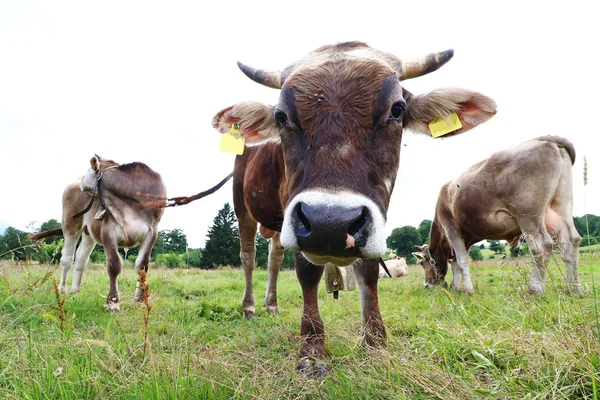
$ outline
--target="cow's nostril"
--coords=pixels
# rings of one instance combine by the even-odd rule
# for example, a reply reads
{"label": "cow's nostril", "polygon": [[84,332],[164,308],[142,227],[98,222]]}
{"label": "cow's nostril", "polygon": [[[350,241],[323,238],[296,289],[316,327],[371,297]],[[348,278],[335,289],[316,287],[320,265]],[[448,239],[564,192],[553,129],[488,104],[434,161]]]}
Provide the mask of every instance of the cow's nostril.
{"label": "cow's nostril", "polygon": [[298,222],[295,226],[296,236],[304,237],[308,237],[311,232],[311,225],[302,208],[303,203],[298,203],[296,206],[296,214]]}
{"label": "cow's nostril", "polygon": [[367,208],[363,207],[360,215],[349,227],[347,232],[352,236],[353,236],[363,228],[366,224],[368,220],[369,213]]}

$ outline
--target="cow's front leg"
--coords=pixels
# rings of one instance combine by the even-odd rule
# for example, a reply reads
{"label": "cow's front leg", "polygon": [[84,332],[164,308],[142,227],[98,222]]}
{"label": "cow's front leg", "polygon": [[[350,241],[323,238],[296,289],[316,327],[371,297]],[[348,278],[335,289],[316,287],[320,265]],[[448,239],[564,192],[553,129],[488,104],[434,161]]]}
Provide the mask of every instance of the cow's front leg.
{"label": "cow's front leg", "polygon": [[358,260],[354,265],[354,273],[360,292],[364,334],[364,342],[367,346],[382,347],[386,347],[386,333],[383,321],[380,312],[378,302],[378,294],[377,289],[379,268],[377,259],[368,259],[364,260]]}
{"label": "cow's front leg", "polygon": [[278,231],[272,238],[269,246],[268,265],[268,280],[264,304],[267,312],[274,315],[278,315],[277,294],[277,282],[280,269],[284,256],[284,249],[280,243],[280,234]]}
{"label": "cow's front leg", "polygon": [[253,272],[255,268],[256,242],[257,223],[246,213],[238,215],[238,220],[240,244],[240,257],[245,277],[245,289],[242,301],[242,307],[243,313],[246,318],[253,318],[255,314],[255,296],[253,290]]}
{"label": "cow's front leg", "polygon": [[143,301],[146,296],[145,289],[142,285],[140,277],[142,272],[147,273],[152,250],[158,236],[158,232],[155,227],[151,227],[148,232],[141,245],[138,254],[135,264],[138,281],[136,283],[136,289],[134,299],[135,302]]}
{"label": "cow's front leg", "polygon": [[301,322],[301,338],[302,342],[299,351],[300,361],[297,369],[306,371],[312,374],[323,375],[325,371],[324,365],[322,360],[326,355],[326,351],[324,341],[324,328],[318,307],[318,285],[323,275],[324,267],[315,265],[307,261],[300,253],[295,253],[295,261],[296,273],[300,283],[302,290],[304,306]]}

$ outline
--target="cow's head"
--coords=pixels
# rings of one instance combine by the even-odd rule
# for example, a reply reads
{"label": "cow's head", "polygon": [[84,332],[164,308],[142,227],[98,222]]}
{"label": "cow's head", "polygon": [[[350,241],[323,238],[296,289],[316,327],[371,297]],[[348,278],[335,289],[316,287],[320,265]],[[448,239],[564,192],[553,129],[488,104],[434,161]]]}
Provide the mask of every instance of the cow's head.
{"label": "cow's head", "polygon": [[463,127],[450,135],[461,134],[495,115],[496,105],[492,99],[477,93],[460,89],[440,89],[424,95],[414,95],[402,87],[401,81],[423,75],[438,69],[454,55],[452,50],[430,55],[411,61],[403,61],[390,54],[375,50],[362,43],[352,42],[322,47],[280,72],[254,69],[239,63],[241,70],[253,80],[269,87],[281,89],[277,106],[271,106],[254,102],[240,103],[220,111],[213,119],[213,126],[222,133],[229,131],[233,123],[237,122],[248,146],[257,145],[269,141],[282,141],[286,171],[286,183],[281,200],[285,207],[281,238],[283,247],[302,252],[310,262],[320,265],[330,262],[339,265],[349,265],[357,258],[381,257],[386,250],[385,224],[387,211],[398,168],[403,128],[430,135],[428,124],[434,120],[446,118],[457,112]]}
{"label": "cow's head", "polygon": [[119,166],[119,164],[111,160],[103,159],[95,154],[90,160],[90,167],[85,175],[81,178],[80,185],[81,191],[85,192],[92,195],[98,194],[97,193],[98,178],[102,172],[109,168]]}
{"label": "cow's head", "polygon": [[415,246],[420,250],[412,253],[419,263],[424,269],[424,286],[428,289],[440,284],[446,288],[447,285],[444,279],[447,272],[447,261],[445,258],[436,260],[432,255],[428,243],[421,246]]}

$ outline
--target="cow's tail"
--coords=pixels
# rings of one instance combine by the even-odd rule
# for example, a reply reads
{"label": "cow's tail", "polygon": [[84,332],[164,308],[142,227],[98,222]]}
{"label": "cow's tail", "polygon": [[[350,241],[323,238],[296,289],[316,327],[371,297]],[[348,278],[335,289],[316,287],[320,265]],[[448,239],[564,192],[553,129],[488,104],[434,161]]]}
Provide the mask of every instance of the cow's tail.
{"label": "cow's tail", "polygon": [[30,239],[33,240],[42,240],[44,239],[63,236],[63,232],[62,228],[55,228],[57,229],[53,229],[33,234],[30,235]]}
{"label": "cow's tail", "polygon": [[556,136],[552,136],[548,135],[550,136],[545,136],[537,138],[534,140],[550,142],[555,144],[559,147],[565,149],[569,155],[572,164],[574,164],[576,156],[575,149],[572,143],[568,140],[562,137]]}

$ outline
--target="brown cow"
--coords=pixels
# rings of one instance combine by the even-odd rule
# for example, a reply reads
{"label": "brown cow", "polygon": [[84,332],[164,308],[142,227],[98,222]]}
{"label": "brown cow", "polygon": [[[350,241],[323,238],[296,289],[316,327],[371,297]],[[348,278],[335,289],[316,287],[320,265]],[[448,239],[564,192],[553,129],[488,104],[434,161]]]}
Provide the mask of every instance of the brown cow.
{"label": "brown cow", "polygon": [[[281,90],[277,106],[271,106],[256,102],[239,103],[217,113],[213,120],[214,127],[222,133],[229,131],[233,123],[238,123],[241,134],[249,147],[272,141],[267,150],[252,149],[236,160],[236,168],[240,165],[234,190],[244,201],[244,212],[267,228],[281,231],[280,241],[283,247],[296,251],[296,272],[303,291],[304,309],[301,325],[302,344],[300,349],[301,367],[308,367],[325,354],[323,323],[317,305],[317,288],[326,263],[344,266],[354,263],[354,270],[360,290],[366,345],[385,345],[385,331],[377,300],[378,258],[386,252],[385,229],[386,215],[398,168],[403,127],[431,136],[427,125],[437,119],[447,119],[456,112],[463,125],[449,135],[462,133],[491,118],[496,112],[495,102],[484,95],[463,89],[440,89],[424,95],[413,95],[401,86],[401,81],[435,71],[453,56],[452,50],[430,55],[411,61],[402,61],[390,54],[373,49],[363,43],[350,42],[321,47],[280,72],[260,70],[238,64],[245,74],[258,83]],[[248,244],[242,248],[242,259],[252,252]],[[240,236],[254,236],[244,231],[244,224],[240,224]]]}
{"label": "brown cow", "polygon": [[576,294],[580,293],[578,270],[578,250],[581,239],[573,223],[572,210],[572,165],[576,159],[573,145],[566,139],[554,136],[544,136],[523,143],[515,147],[494,153],[490,158],[475,165],[454,180],[447,183],[441,188],[430,233],[430,245],[422,246],[419,252],[413,253],[420,261],[425,270],[425,286],[429,287],[444,282],[448,261],[452,265],[453,277],[451,287],[455,289],[459,288],[459,271],[463,281],[463,289],[467,292],[474,292],[469,273],[468,249],[475,243],[483,239],[506,240],[513,246],[518,245],[522,235],[526,240],[533,258],[534,266],[529,287],[530,292],[542,295],[547,265],[553,249],[551,234],[556,234],[561,248],[561,254],[567,266],[567,290]]}
{"label": "brown cow", "polygon": [[[91,167],[81,181],[68,185],[63,194],[62,228],[38,233],[30,237],[35,240],[55,236],[64,235],[64,245],[60,262],[61,268],[60,290],[67,294],[66,277],[74,261],[75,269],[71,290],[72,294],[79,291],[83,272],[96,243],[103,245],[106,256],[110,287],[106,302],[106,308],[111,311],[119,311],[118,276],[122,269],[122,260],[117,247],[130,247],[141,245],[136,262],[136,271],[147,271],[149,260],[158,232],[157,225],[164,212],[164,207],[144,206],[146,202],[150,203],[158,199],[166,199],[166,188],[160,175],[144,164],[137,162],[121,165],[113,161],[94,156],[90,161]],[[136,301],[142,299],[143,291],[138,286],[135,296]],[[80,216],[82,210],[89,211]],[[80,237],[82,241],[77,248]]]}

